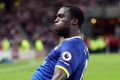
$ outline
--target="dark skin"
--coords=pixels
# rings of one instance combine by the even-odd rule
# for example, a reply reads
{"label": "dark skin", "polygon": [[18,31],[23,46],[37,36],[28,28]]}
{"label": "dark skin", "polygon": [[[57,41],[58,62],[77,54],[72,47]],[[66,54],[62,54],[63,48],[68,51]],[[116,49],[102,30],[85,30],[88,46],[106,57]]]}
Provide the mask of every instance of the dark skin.
{"label": "dark skin", "polygon": [[[80,31],[78,25],[78,19],[72,18],[71,17],[69,10],[69,8],[65,7],[63,7],[58,11],[56,21],[55,19],[54,29],[56,33],[60,36],[63,36],[64,38],[68,38],[76,36],[79,36],[80,35]],[[52,80],[66,80],[67,79],[67,75],[64,70],[61,69],[56,67],[54,71],[54,74]]]}
{"label": "dark skin", "polygon": [[69,10],[69,8],[63,7],[58,11],[56,21],[55,19],[54,29],[56,33],[60,36],[64,36],[62,37],[67,38],[79,35],[80,33],[80,31],[78,27],[78,19],[72,18],[71,18]]}

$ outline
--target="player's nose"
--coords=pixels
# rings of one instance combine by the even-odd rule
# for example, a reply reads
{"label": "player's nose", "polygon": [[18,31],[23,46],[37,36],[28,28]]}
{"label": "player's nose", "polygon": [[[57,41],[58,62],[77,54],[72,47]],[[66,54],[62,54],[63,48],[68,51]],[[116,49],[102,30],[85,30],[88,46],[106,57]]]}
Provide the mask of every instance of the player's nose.
{"label": "player's nose", "polygon": [[54,23],[58,23],[59,21],[59,19],[57,17],[54,22]]}

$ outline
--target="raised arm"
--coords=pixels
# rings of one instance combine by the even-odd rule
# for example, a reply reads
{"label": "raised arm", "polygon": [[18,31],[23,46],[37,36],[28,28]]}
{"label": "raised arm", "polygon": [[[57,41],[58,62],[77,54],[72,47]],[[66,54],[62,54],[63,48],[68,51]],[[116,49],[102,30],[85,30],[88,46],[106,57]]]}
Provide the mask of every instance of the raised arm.
{"label": "raised arm", "polygon": [[52,80],[66,80],[67,76],[67,75],[64,70],[60,69],[62,68],[55,67],[54,75],[53,76]]}

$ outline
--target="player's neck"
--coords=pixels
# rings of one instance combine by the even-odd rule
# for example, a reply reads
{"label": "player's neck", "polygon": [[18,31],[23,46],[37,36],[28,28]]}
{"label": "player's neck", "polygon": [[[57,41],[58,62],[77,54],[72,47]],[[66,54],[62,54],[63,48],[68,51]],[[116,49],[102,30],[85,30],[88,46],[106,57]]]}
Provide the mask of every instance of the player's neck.
{"label": "player's neck", "polygon": [[70,37],[79,36],[80,36],[80,30],[78,30],[74,31],[73,33],[71,33]]}
{"label": "player's neck", "polygon": [[77,25],[73,25],[75,26],[71,26],[70,37],[79,36],[80,36],[80,31]]}
{"label": "player's neck", "polygon": [[77,31],[72,31],[68,34],[70,35],[64,36],[64,38],[69,38],[77,36],[80,36],[81,35],[80,30],[75,30]]}
{"label": "player's neck", "polygon": [[64,36],[64,38],[69,38],[77,36],[81,36],[81,33],[77,25],[72,25],[71,28],[70,33],[69,31],[68,35]]}

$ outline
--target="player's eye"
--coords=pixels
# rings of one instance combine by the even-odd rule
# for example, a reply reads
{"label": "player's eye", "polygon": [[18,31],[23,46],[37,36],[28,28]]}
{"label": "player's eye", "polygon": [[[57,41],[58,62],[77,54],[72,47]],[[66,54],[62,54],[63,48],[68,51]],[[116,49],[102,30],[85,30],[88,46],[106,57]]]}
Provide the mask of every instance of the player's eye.
{"label": "player's eye", "polygon": [[63,18],[65,16],[63,14],[59,14],[58,17]]}

